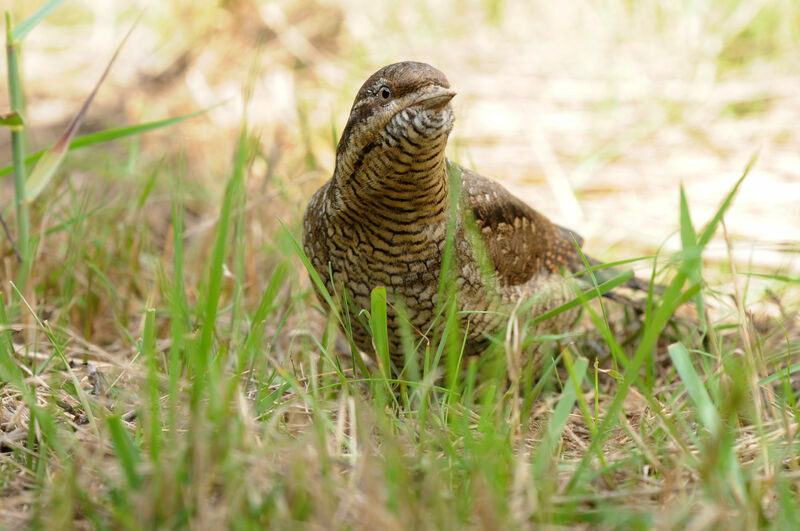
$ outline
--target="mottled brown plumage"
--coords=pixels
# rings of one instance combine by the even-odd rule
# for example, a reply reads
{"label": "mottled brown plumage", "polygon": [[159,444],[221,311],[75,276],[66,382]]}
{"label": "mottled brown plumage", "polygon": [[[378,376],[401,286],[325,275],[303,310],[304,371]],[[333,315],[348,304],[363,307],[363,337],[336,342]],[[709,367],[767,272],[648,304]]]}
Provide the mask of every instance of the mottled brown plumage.
{"label": "mottled brown plumage", "polygon": [[[359,90],[337,150],[335,175],[312,196],[304,216],[304,249],[329,292],[340,298],[345,291],[357,309],[370,309],[370,290],[385,285],[390,303],[405,305],[412,328],[421,334],[431,334],[447,232],[449,196],[448,168],[453,165],[443,154],[454,121],[450,101],[455,94],[443,73],[424,63],[404,62],[385,66],[370,77]],[[562,275],[585,269],[570,232],[554,224],[497,183],[467,169],[462,169],[458,215],[455,222],[458,302],[465,316],[468,347],[478,348],[485,343],[485,335],[501,331],[519,301],[533,300],[527,311],[531,317],[555,307],[574,295]],[[397,313],[389,311],[390,350],[397,369],[403,367]],[[468,234],[469,219],[474,219],[490,264],[488,273],[479,266],[482,251],[476,251]],[[540,332],[554,331],[567,327],[575,320],[575,312],[566,312],[542,325]],[[369,333],[353,319],[355,344],[366,353],[374,354]]]}

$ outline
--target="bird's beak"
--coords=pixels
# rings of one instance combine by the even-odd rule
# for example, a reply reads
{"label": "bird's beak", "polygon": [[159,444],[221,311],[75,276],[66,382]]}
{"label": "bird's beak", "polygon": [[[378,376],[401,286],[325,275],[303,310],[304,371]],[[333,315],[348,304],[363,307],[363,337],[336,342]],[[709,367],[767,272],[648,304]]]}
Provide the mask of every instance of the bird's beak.
{"label": "bird's beak", "polygon": [[456,94],[454,90],[438,86],[434,86],[432,90],[427,91],[414,100],[411,106],[419,106],[424,109],[428,109],[438,111],[445,107]]}

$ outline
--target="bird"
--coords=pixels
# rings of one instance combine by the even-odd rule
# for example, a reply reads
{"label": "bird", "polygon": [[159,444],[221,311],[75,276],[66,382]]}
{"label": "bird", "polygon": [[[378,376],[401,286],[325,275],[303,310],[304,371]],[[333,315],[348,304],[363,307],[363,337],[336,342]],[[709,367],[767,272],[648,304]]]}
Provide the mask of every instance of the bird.
{"label": "bird", "polygon": [[[303,217],[303,251],[330,296],[336,296],[340,308],[351,309],[357,315],[370,310],[372,289],[386,288],[388,348],[394,372],[401,371],[406,361],[400,320],[407,319],[406,329],[426,340],[437,332],[435,323],[442,298],[443,262],[447,253],[448,231],[452,234],[453,277],[446,284],[454,290],[469,353],[485,350],[488,337],[503,330],[513,312],[522,307],[528,317],[541,315],[575,297],[575,289],[565,278],[587,269],[579,247],[584,242],[575,232],[554,223],[495,181],[445,158],[445,146],[455,123],[451,101],[456,95],[444,73],[427,63],[405,61],[384,66],[369,77],[358,90],[337,148],[333,176],[312,195]],[[368,324],[352,318],[352,338],[358,349],[374,358],[376,353]],[[578,309],[563,312],[537,326],[537,333],[562,332],[576,320]],[[321,303],[329,300],[314,286]],[[455,220],[450,220],[451,203],[455,205]],[[461,178],[450,182],[453,173]],[[587,258],[593,266],[600,262]]]}

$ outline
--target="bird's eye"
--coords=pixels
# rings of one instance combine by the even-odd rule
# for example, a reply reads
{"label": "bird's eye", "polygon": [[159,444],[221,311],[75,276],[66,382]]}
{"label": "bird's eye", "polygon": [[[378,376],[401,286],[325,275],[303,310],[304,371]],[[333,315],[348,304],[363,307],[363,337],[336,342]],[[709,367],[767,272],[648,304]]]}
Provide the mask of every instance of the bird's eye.
{"label": "bird's eye", "polygon": [[391,91],[386,85],[382,86],[378,89],[378,94],[381,99],[385,101],[389,99],[392,95]]}

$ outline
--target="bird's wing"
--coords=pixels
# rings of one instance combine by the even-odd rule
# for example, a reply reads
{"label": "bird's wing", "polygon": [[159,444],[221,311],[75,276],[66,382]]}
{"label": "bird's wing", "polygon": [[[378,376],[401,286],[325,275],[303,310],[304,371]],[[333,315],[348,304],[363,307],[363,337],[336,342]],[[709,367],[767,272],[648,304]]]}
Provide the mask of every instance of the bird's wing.
{"label": "bird's wing", "polygon": [[476,224],[482,235],[486,251],[495,268],[498,282],[505,285],[522,285],[534,276],[543,272],[573,272],[585,269],[572,237],[580,244],[584,241],[574,232],[553,223],[497,183],[467,169],[462,169],[462,199],[473,212]]}

